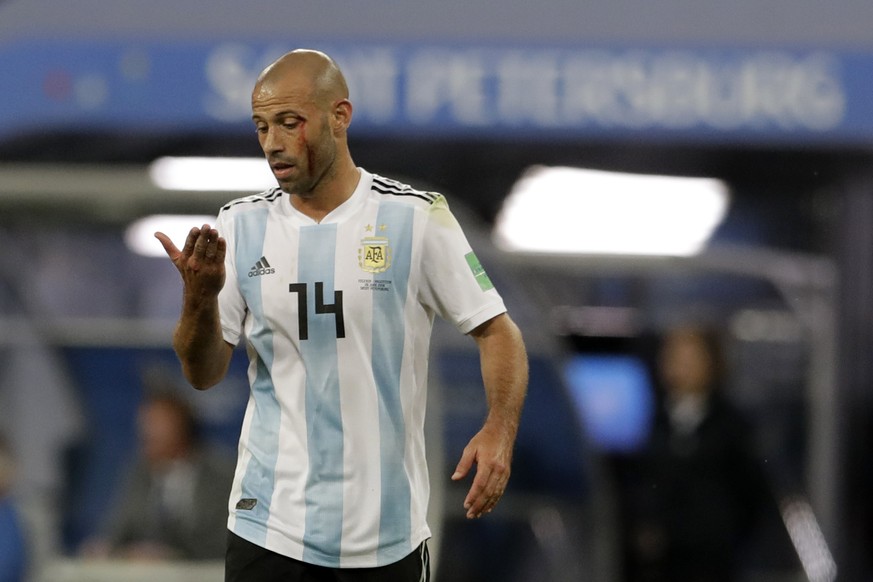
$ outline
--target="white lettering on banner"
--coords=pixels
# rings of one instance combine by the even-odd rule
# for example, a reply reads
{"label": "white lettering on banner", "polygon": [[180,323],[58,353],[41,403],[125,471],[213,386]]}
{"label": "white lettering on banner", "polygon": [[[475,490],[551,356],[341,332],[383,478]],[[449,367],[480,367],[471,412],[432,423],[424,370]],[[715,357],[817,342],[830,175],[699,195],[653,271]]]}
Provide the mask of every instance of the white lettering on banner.
{"label": "white lettering on banner", "polygon": [[463,125],[478,126],[493,122],[488,113],[489,106],[485,83],[488,75],[488,70],[480,52],[471,50],[461,52],[438,49],[422,49],[409,58],[406,68],[406,112],[410,120],[419,124],[437,123],[446,117]]}
{"label": "white lettering on banner", "polygon": [[497,83],[497,110],[501,120],[507,124],[514,125],[530,122],[540,126],[555,126],[561,122],[558,109],[560,72],[557,52],[544,52],[528,55],[521,51],[513,51],[499,59],[496,69]]}
{"label": "white lettering on banner", "polygon": [[[824,52],[801,54],[779,51],[732,53],[627,50],[505,49],[421,47],[407,53],[392,45],[360,46],[350,45],[330,52],[346,73],[356,117],[368,125],[402,128],[403,124],[437,128],[576,128],[696,130],[794,130],[825,131],[838,127],[845,120],[847,101],[838,60]],[[205,64],[207,87],[203,108],[212,119],[232,122],[246,121],[250,114],[250,93],[259,71],[288,48],[257,49],[241,44],[221,44],[208,54]]]}
{"label": "white lettering on banner", "polygon": [[[616,58],[606,73],[600,72],[594,76],[625,98],[607,102],[605,121],[631,127],[649,126],[671,128],[685,128],[700,124],[721,129],[759,128],[773,126],[788,130],[797,129],[825,130],[837,126],[845,114],[846,98],[833,60],[821,54],[798,58],[786,53],[759,53],[734,61],[709,60],[685,53],[669,53],[643,60],[638,57],[624,63]],[[590,122],[600,123],[600,111],[594,108],[588,111]],[[563,98],[571,104],[575,95],[567,90]],[[585,83],[576,76],[575,82]]]}
{"label": "white lettering on banner", "polygon": [[344,72],[354,107],[354,115],[359,118],[365,118],[374,123],[385,123],[393,118],[397,110],[398,79],[400,74],[398,63],[393,51],[385,48],[351,50],[335,57]]}
{"label": "white lettering on banner", "polygon": [[838,126],[845,115],[846,99],[835,61],[822,53],[799,58],[788,53],[755,53],[735,60],[707,58],[684,52],[650,53],[639,51],[612,53],[605,51],[582,51],[563,55],[555,51],[512,51],[487,59],[479,52],[420,51],[409,63],[407,109],[412,122],[421,123],[450,121],[463,126],[484,125],[503,126],[566,127],[602,126],[635,129],[651,128],[686,129],[700,126],[726,130],[767,128],[825,130]]}
{"label": "white lettering on banner", "polygon": [[650,77],[654,81],[645,90],[649,96],[642,99],[643,104],[647,102],[650,113],[650,119],[667,127],[674,128],[686,128],[704,120],[703,111],[708,105],[706,83],[700,81],[708,77],[705,64],[690,55],[675,53],[656,60],[652,64]]}
{"label": "white lettering on banner", "polygon": [[219,45],[206,56],[205,73],[209,91],[204,98],[204,109],[208,116],[221,121],[236,122],[250,119],[252,90],[259,74],[267,65],[284,52],[280,47],[259,52],[245,44],[230,43]]}
{"label": "white lettering on banner", "polygon": [[735,61],[707,59],[686,53],[668,53],[654,56],[633,52],[621,56],[592,50],[571,56],[562,65],[558,97],[561,119],[568,126],[589,124],[633,128],[656,127],[679,129],[702,125],[725,130],[774,126],[783,129],[827,130],[839,126],[845,114],[846,98],[834,60],[821,53],[799,58],[786,53],[757,53]]}
{"label": "white lettering on banner", "polygon": [[[208,87],[204,100],[204,109],[207,115],[217,120],[229,122],[242,122],[249,119],[251,114],[251,92],[259,74],[267,65],[292,48],[280,46],[258,51],[247,45],[229,43],[219,45],[207,55],[204,71]],[[392,50],[387,48],[353,49],[332,55],[343,69],[352,94],[355,115],[376,124],[386,122],[396,115],[399,66]]]}
{"label": "white lettering on banner", "polygon": [[561,118],[569,125],[578,125],[595,121],[599,124],[608,127],[619,124],[626,127],[643,127],[648,121],[639,113],[643,110],[640,97],[644,95],[646,76],[642,59],[634,54],[628,54],[623,60],[617,60],[614,56],[602,51],[587,51],[580,54],[571,55],[563,64],[561,81],[562,97],[559,102]]}

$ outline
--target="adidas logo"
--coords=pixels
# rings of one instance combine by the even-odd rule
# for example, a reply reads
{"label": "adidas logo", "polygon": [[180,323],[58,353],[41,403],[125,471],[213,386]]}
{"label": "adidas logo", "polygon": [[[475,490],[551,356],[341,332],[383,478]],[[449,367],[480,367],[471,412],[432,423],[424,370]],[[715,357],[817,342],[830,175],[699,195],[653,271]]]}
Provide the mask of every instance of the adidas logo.
{"label": "adidas logo", "polygon": [[248,273],[248,277],[254,277],[258,276],[271,274],[275,273],[275,269],[271,267],[266,258],[262,256],[260,260],[252,267]]}

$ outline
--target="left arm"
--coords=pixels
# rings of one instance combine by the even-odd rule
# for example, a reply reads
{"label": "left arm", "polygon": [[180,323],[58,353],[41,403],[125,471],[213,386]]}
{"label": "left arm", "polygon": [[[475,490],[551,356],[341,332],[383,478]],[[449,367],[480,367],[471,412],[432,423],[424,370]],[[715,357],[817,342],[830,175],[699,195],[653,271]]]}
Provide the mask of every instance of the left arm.
{"label": "left arm", "polygon": [[488,414],[482,429],[469,441],[451,479],[456,480],[464,479],[475,463],[477,467],[474,480],[464,503],[468,518],[477,518],[491,511],[502,496],[509,479],[513,450],[528,382],[528,364],[525,348],[520,330],[507,314],[503,313],[480,325],[470,332],[479,347],[482,374],[488,407]]}

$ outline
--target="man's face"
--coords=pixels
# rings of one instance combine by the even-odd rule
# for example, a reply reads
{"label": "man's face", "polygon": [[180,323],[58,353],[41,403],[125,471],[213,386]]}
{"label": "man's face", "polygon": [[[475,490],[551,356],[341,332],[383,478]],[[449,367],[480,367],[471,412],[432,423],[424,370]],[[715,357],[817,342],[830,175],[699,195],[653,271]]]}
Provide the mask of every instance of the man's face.
{"label": "man's face", "polygon": [[712,358],[701,338],[693,333],[684,331],[678,331],[668,336],[662,349],[660,357],[661,374],[666,387],[669,392],[678,395],[704,392],[712,381],[713,367]]}
{"label": "man's face", "polygon": [[157,468],[183,457],[187,454],[189,444],[184,419],[179,411],[168,404],[163,402],[152,402],[139,411],[138,424],[139,436],[143,454],[150,465]]}
{"label": "man's face", "polygon": [[252,111],[260,145],[281,188],[286,192],[308,198],[324,178],[333,172],[337,149],[337,144],[331,129],[330,118],[331,112],[314,98],[310,81],[301,75],[287,74],[283,76],[266,79],[254,88],[252,100]]}

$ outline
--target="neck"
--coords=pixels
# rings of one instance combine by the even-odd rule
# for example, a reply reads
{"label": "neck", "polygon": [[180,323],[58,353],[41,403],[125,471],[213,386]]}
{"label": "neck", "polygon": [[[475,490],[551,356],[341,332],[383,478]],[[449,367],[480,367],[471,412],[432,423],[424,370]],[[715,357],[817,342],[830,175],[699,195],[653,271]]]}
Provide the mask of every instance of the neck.
{"label": "neck", "polygon": [[326,181],[322,181],[315,190],[304,195],[298,194],[291,194],[291,203],[297,210],[318,222],[350,198],[357,187],[360,177],[360,172],[350,157],[346,157],[337,172]]}

